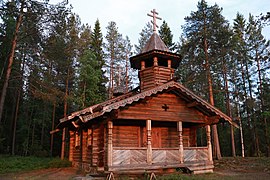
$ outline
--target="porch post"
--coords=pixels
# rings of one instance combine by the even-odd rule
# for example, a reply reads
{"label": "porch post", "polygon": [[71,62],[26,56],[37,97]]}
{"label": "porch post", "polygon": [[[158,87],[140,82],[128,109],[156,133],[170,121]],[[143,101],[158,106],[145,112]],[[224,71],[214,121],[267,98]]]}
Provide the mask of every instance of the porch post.
{"label": "porch post", "polygon": [[147,136],[147,162],[148,164],[152,164],[152,152],[151,137],[151,120],[146,120],[146,124]]}
{"label": "porch post", "polygon": [[107,155],[108,159],[108,166],[112,166],[112,150],[113,152],[112,137],[113,123],[110,119],[107,124],[108,132],[108,150],[107,148],[108,152],[108,157]]}
{"label": "porch post", "polygon": [[184,161],[184,156],[183,143],[182,128],[182,121],[178,121],[177,124],[178,130],[179,144],[179,159],[180,163],[183,163]]}
{"label": "porch post", "polygon": [[211,132],[210,125],[207,125],[206,128],[207,141],[208,153],[208,160],[210,161],[214,160],[212,158],[212,152],[211,137]]}

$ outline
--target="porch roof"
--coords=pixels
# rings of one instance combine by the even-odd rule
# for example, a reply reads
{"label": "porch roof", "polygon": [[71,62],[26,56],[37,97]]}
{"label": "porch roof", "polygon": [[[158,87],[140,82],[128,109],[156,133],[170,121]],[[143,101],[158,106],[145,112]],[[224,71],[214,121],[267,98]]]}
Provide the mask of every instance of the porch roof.
{"label": "porch roof", "polygon": [[210,117],[215,116],[220,120],[224,120],[228,122],[236,127],[239,127],[236,123],[232,121],[232,118],[228,116],[218,109],[207,102],[179,83],[172,80],[171,81],[151,89],[141,92],[132,91],[128,93],[106,101],[86,108],[82,110],[71,113],[70,115],[64,118],[60,119],[60,123],[57,125],[56,129],[60,129],[66,126],[73,121],[80,119],[84,123],[101,116],[114,110],[119,109],[126,106],[139,101],[147,97],[152,96],[158,93],[167,92],[171,92],[177,95],[182,97],[186,102],[191,104],[194,103],[194,107],[203,113]]}

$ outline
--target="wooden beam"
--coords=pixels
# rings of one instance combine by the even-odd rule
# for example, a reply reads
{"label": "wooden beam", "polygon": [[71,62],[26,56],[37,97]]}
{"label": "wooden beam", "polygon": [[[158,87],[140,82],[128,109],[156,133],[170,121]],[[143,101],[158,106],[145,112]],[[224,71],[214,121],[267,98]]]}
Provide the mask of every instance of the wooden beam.
{"label": "wooden beam", "polygon": [[206,128],[207,141],[208,153],[208,160],[210,161],[214,160],[212,158],[212,152],[211,137],[211,132],[210,125],[207,125]]}
{"label": "wooden beam", "polygon": [[50,131],[50,134],[53,134],[60,131],[62,129],[57,129]]}
{"label": "wooden beam", "polygon": [[191,108],[199,105],[200,104],[196,101],[194,101],[189,103],[188,102],[187,107]]}
{"label": "wooden beam", "polygon": [[113,163],[113,159],[112,161],[113,157],[112,158],[113,148],[112,140],[113,132],[113,123],[110,119],[107,124],[108,132],[108,153],[107,151],[108,155],[107,153],[108,157],[107,155],[108,159],[108,166],[111,167]]}
{"label": "wooden beam", "polygon": [[180,163],[183,163],[184,161],[184,152],[183,145],[183,141],[182,130],[183,132],[182,128],[183,130],[182,125],[182,121],[178,121],[177,124],[178,133],[179,139],[179,159]]}
{"label": "wooden beam", "polygon": [[77,128],[80,126],[76,124],[75,121],[73,121],[71,122],[74,127]]}
{"label": "wooden beam", "polygon": [[146,124],[147,136],[147,162],[150,166],[152,163],[152,152],[151,137],[151,120],[146,120]]}
{"label": "wooden beam", "polygon": [[217,124],[219,122],[220,116],[209,116],[211,117],[207,117],[207,122],[208,120],[207,124]]}
{"label": "wooden beam", "polygon": [[[79,116],[79,118],[83,123],[86,122],[82,116]],[[91,107],[91,109],[92,109],[92,108]]]}

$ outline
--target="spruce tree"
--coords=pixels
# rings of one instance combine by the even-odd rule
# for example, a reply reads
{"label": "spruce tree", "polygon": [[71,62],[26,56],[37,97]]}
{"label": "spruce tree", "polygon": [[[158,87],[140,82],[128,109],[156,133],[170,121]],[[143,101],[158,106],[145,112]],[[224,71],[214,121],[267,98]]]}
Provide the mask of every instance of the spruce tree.
{"label": "spruce tree", "polygon": [[176,49],[175,44],[174,42],[173,44],[173,34],[171,32],[170,28],[167,23],[166,21],[163,21],[162,25],[160,27],[159,32],[158,30],[159,34],[160,38],[161,38],[168,48],[172,51],[174,51]]}
{"label": "spruce tree", "polygon": [[105,57],[103,49],[103,39],[100,25],[99,20],[96,20],[95,25],[93,31],[91,35],[91,39],[90,43],[91,48],[90,48],[94,55],[98,63],[97,68],[101,70],[101,74],[98,75],[100,75],[98,85],[99,88],[100,100],[104,100],[108,97],[106,89],[106,85],[108,81],[108,79],[105,75]]}

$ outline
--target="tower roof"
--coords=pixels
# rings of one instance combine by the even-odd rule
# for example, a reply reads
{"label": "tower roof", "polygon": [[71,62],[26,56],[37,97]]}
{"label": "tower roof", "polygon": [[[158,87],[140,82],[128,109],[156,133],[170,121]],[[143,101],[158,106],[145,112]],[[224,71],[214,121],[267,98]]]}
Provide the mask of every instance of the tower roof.
{"label": "tower roof", "polygon": [[142,59],[146,61],[152,61],[152,59],[154,56],[162,59],[168,59],[172,60],[172,68],[177,68],[180,62],[181,58],[179,54],[173,53],[172,53],[159,36],[155,31],[151,36],[149,40],[147,42],[141,53],[135,56],[131,57],[130,56],[131,67],[135,69],[140,69],[140,62]]}
{"label": "tower roof", "polygon": [[150,51],[154,50],[165,51],[169,52],[170,51],[169,49],[161,39],[157,33],[155,32],[154,32],[146,44],[141,53],[149,52]]}

